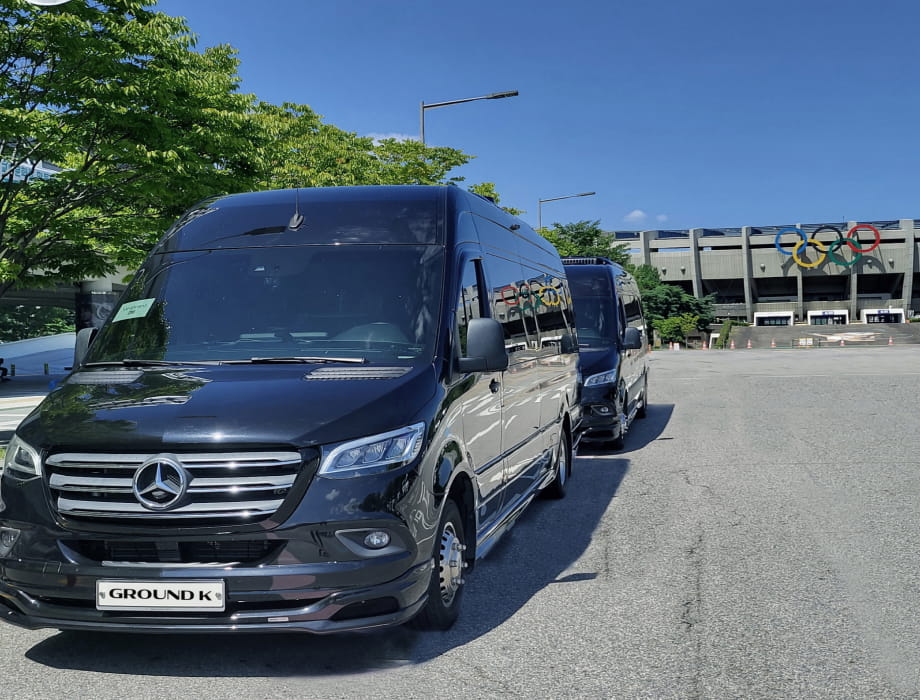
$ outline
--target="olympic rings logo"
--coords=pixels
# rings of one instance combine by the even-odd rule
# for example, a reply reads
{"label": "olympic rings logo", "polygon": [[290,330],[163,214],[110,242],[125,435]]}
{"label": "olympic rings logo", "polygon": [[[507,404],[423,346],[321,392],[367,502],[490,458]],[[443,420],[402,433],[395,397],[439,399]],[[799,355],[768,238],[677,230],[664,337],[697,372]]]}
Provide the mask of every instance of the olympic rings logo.
{"label": "olympic rings logo", "polygon": [[[822,226],[815,230],[809,238],[801,229],[794,227],[785,227],[777,233],[774,240],[774,244],[778,251],[784,255],[792,257],[796,264],[803,268],[816,268],[828,258],[839,266],[850,267],[860,260],[863,254],[871,252],[879,246],[881,241],[880,231],[870,224],[859,224],[852,227],[844,236],[839,228],[829,225]],[[802,239],[790,252],[782,248],[780,240],[783,234],[788,232],[795,233]],[[871,230],[874,235],[874,242],[869,247],[863,248],[855,244],[859,242],[857,232],[861,229]],[[817,234],[825,231],[833,231],[837,237],[832,243],[826,244],[816,239]],[[802,258],[802,253],[806,252],[809,246],[813,246],[820,254],[815,260],[810,262]],[[849,261],[836,255],[837,250],[845,245],[855,254]]]}
{"label": "olympic rings logo", "polygon": [[537,286],[524,282],[517,286],[509,285],[500,289],[499,294],[502,302],[507,306],[512,307],[520,305],[524,308],[531,308],[538,306],[554,307],[560,305],[561,297],[557,289],[545,285]]}

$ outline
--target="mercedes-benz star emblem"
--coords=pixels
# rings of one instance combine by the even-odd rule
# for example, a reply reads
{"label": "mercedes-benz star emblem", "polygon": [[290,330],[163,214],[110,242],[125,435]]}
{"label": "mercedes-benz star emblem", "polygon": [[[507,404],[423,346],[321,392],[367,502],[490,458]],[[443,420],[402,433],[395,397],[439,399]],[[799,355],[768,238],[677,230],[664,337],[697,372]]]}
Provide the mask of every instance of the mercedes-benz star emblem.
{"label": "mercedes-benz star emblem", "polygon": [[133,493],[140,504],[147,509],[155,511],[165,511],[177,507],[185,497],[189,482],[189,474],[175,457],[165,455],[158,455],[146,461],[136,471],[133,480]]}

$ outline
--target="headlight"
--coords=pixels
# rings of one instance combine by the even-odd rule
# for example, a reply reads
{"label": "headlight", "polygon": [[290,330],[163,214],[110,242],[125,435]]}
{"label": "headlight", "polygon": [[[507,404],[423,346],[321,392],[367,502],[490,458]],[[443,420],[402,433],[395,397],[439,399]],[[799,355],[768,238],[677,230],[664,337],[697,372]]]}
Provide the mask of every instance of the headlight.
{"label": "headlight", "polygon": [[20,478],[29,478],[40,474],[40,459],[37,451],[15,434],[7,446],[2,469]]}
{"label": "headlight", "polygon": [[413,460],[421,452],[425,423],[418,423],[402,429],[347,442],[331,447],[324,457],[318,473],[329,478],[348,478],[387,471],[404,465]]}
{"label": "headlight", "polygon": [[591,386],[615,383],[617,379],[617,370],[612,370],[598,374],[593,375],[586,380],[584,386]]}

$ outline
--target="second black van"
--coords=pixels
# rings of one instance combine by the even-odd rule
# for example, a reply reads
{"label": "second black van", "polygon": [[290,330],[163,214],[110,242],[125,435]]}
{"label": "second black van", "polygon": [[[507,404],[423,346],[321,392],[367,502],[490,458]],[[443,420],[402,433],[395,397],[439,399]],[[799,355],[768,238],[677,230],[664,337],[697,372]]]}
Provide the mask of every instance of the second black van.
{"label": "second black van", "polygon": [[626,433],[634,418],[646,416],[649,380],[647,330],[642,310],[640,293],[636,282],[626,269],[604,257],[567,257],[563,260],[573,297],[580,355],[580,403],[582,407],[581,441],[605,444],[616,449],[622,448]]}

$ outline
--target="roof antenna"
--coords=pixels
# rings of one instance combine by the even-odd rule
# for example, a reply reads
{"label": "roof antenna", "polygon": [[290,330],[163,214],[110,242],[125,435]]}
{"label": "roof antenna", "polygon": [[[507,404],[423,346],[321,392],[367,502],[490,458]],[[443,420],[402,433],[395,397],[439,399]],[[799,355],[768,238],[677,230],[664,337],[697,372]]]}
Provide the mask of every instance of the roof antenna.
{"label": "roof antenna", "polygon": [[299,210],[299,188],[295,188],[295,211],[288,224],[288,229],[297,231],[304,222],[304,217]]}

